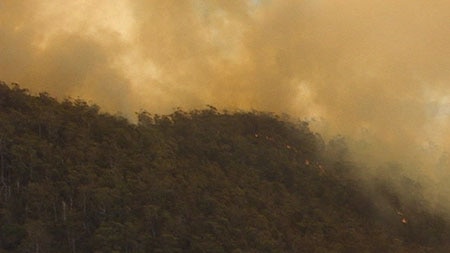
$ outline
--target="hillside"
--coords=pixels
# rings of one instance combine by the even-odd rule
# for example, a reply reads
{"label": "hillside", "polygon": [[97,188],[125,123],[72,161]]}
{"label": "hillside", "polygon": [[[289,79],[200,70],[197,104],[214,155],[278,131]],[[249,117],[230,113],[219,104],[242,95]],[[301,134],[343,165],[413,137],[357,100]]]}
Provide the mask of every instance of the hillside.
{"label": "hillside", "polygon": [[[370,185],[354,176],[365,170],[347,160],[345,141],[339,138],[326,143],[303,122],[296,123],[268,113],[254,112],[219,112],[213,107],[202,110],[188,112],[177,110],[169,115],[153,115],[146,112],[137,113],[138,122],[134,124],[121,117],[99,112],[99,108],[80,100],[65,100],[60,102],[44,93],[34,96],[18,86],[0,83],[0,252],[300,252],[450,252],[450,227],[447,220],[427,211],[420,184],[398,173],[401,168],[390,166],[391,178],[373,178]],[[399,188],[410,193],[407,198],[400,194]]]}

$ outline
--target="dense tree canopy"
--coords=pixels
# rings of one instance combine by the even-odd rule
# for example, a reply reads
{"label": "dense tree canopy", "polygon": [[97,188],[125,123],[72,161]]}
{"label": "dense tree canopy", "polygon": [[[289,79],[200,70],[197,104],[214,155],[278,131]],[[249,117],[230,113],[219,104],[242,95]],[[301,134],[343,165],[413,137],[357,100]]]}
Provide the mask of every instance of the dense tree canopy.
{"label": "dense tree canopy", "polygon": [[[419,183],[397,173],[400,168],[393,164],[391,168],[393,181],[377,177],[371,186],[364,185],[353,176],[355,170],[362,170],[346,159],[345,139],[339,138],[327,144],[303,122],[296,123],[268,113],[252,112],[220,112],[210,105],[207,109],[187,112],[178,110],[169,115],[153,115],[146,112],[138,112],[138,122],[134,125],[121,117],[99,112],[99,108],[80,100],[69,99],[59,102],[45,93],[33,96],[19,86],[0,83],[0,252],[318,252],[449,252],[450,227],[446,220],[426,210]],[[409,190],[411,196],[406,198],[399,194],[400,188]]]}

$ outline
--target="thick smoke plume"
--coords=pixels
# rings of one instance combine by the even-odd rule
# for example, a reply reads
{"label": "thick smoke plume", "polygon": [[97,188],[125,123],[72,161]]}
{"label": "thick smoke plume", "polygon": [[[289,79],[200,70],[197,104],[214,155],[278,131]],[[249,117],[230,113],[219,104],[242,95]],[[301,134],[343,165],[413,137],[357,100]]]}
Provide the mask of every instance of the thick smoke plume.
{"label": "thick smoke plume", "polygon": [[[0,2],[0,79],[9,82],[16,82],[34,92],[45,91],[61,98],[69,96],[92,100],[110,112],[118,112],[131,117],[141,109],[156,113],[166,113],[179,106],[185,109],[202,107],[208,104],[227,109],[252,109],[292,114],[296,117],[311,119],[312,125],[325,136],[341,134],[353,137],[359,159],[408,161],[433,177],[441,153],[447,150],[450,139],[449,117],[450,111],[450,30],[449,24],[450,1],[397,0],[393,1],[352,0],[342,1],[320,0],[256,0],[240,1],[218,0],[120,0],[77,1],[35,0],[20,1],[6,0]],[[368,152],[372,158],[365,157]]]}

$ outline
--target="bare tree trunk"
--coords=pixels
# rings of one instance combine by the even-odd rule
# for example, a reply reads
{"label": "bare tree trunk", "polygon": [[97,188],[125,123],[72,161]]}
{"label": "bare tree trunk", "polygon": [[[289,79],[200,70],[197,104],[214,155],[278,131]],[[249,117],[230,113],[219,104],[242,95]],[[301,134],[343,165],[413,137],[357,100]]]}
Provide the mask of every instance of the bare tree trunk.
{"label": "bare tree trunk", "polygon": [[54,216],[54,220],[56,224],[57,222],[57,212],[56,205],[57,204],[53,203]]}
{"label": "bare tree trunk", "polygon": [[75,240],[76,239],[72,238],[72,253],[76,253],[76,249],[75,244],[76,246],[75,241]]}
{"label": "bare tree trunk", "polygon": [[63,221],[65,224],[66,220],[66,205],[65,201],[62,201],[63,216],[62,219],[63,217]]}
{"label": "bare tree trunk", "polygon": [[3,153],[1,149],[3,148],[0,146],[0,181],[1,185],[0,189],[0,193],[3,193],[1,192],[5,191],[4,198],[5,196],[5,200],[7,200],[7,185],[5,181],[5,172],[4,157]]}

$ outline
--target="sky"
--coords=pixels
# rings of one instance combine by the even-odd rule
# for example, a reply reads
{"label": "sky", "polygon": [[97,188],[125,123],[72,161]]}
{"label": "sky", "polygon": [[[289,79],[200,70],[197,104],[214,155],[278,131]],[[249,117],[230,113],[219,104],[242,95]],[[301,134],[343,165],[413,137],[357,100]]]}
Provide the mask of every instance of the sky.
{"label": "sky", "polygon": [[49,0],[1,0],[0,5],[0,80],[17,83],[35,93],[45,91],[59,99],[79,97],[97,104],[107,111],[135,119],[135,112],[145,110],[151,113],[169,113],[178,107],[188,110],[212,105],[220,109],[269,111],[309,120],[313,128],[326,137],[340,134],[351,137],[357,145],[353,152],[363,154],[365,149],[370,150],[373,160],[398,160],[412,161],[424,170],[429,170],[430,161],[437,161],[450,142],[449,114],[450,104],[450,2],[441,0],[424,1],[420,0],[244,0],[240,1],[218,0],[77,0],[71,1]]}

